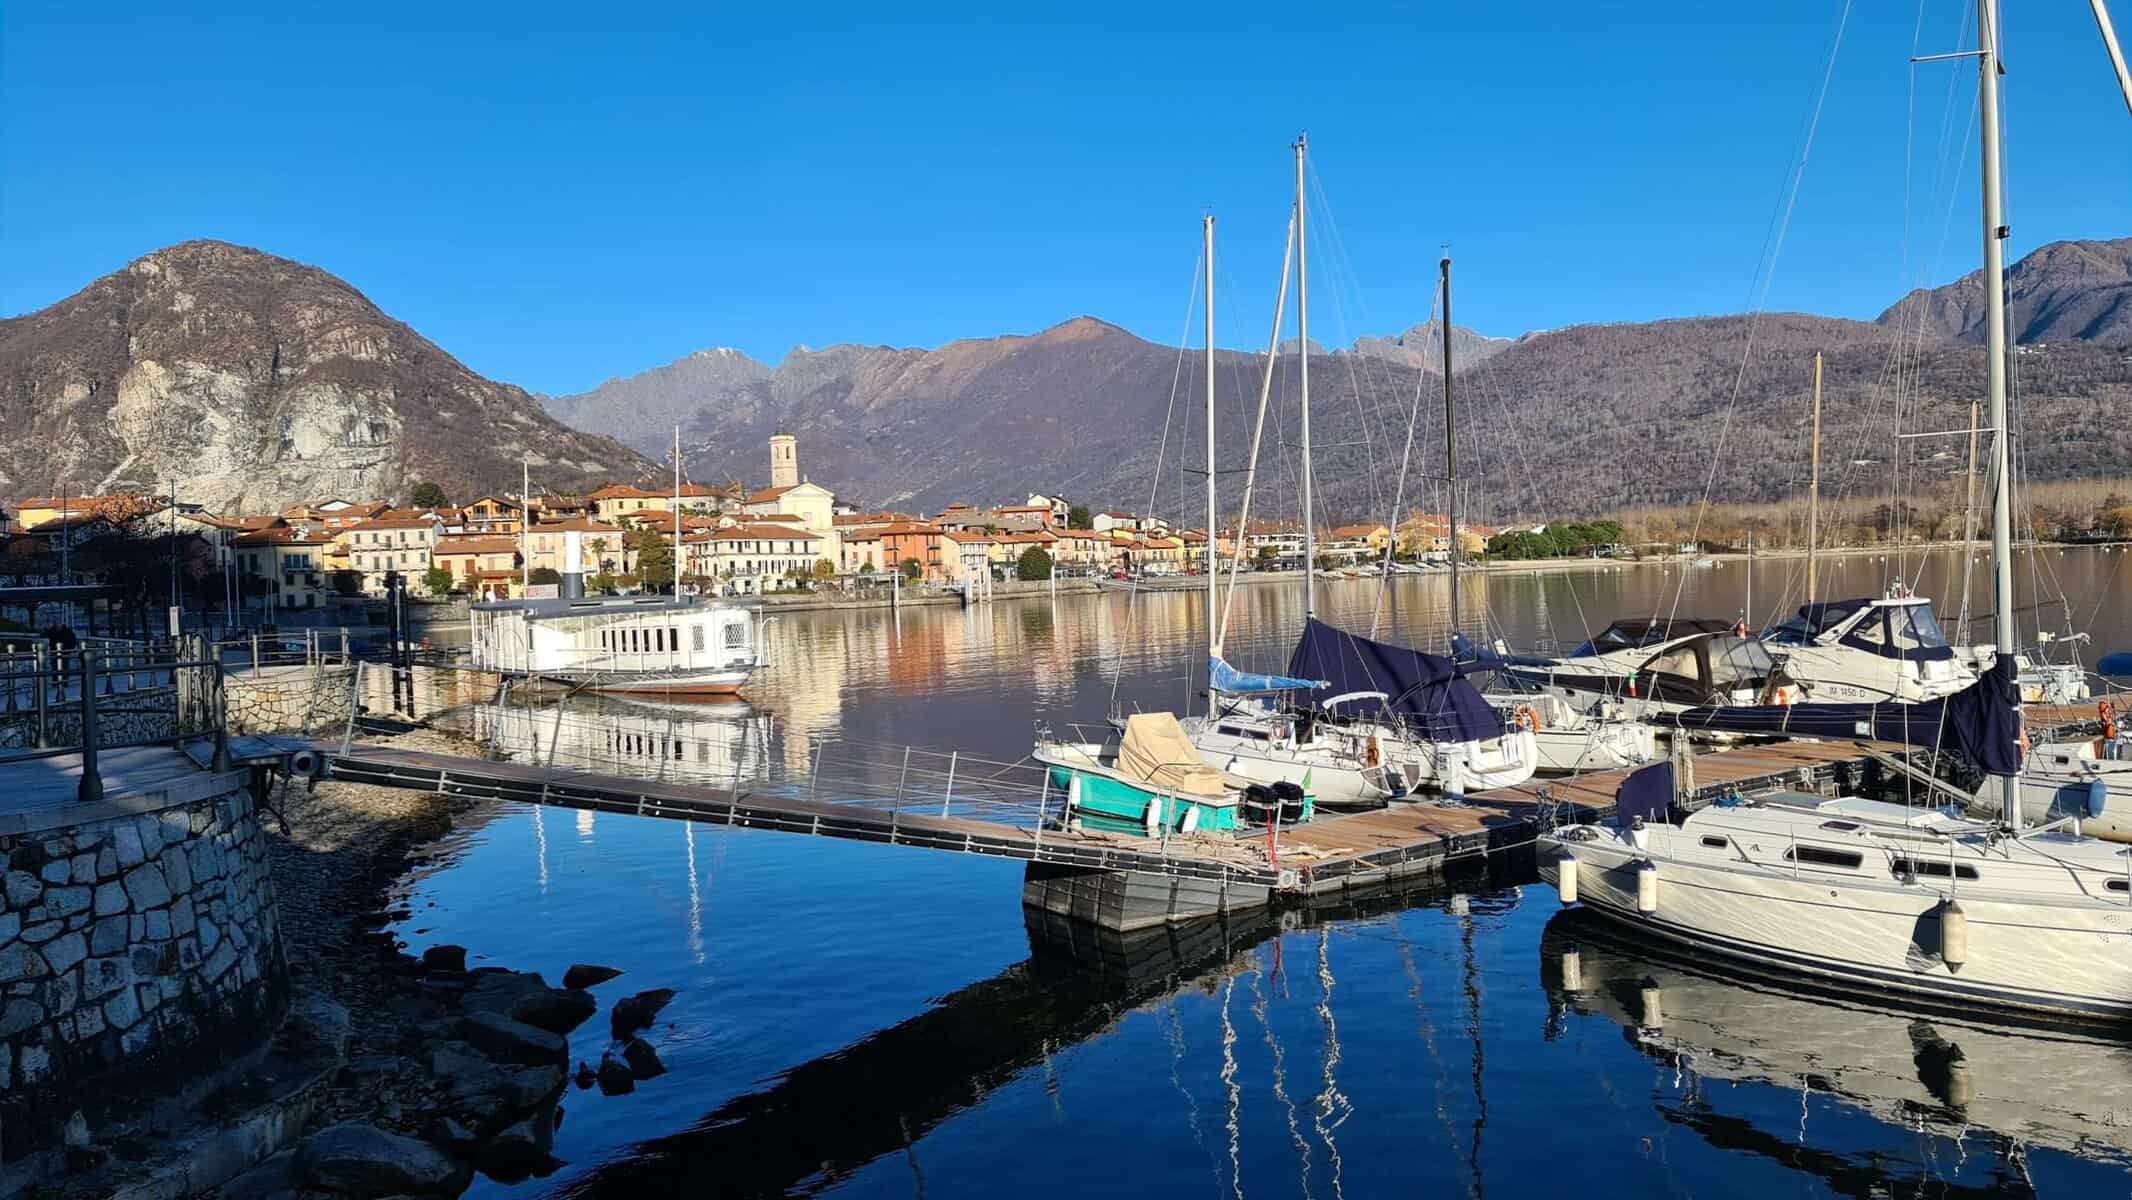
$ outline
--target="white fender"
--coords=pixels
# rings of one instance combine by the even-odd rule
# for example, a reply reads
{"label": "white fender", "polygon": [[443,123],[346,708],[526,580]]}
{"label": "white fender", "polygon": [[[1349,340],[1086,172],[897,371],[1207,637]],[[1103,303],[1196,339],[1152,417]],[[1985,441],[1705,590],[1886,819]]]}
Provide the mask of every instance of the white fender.
{"label": "white fender", "polygon": [[1196,805],[1188,805],[1184,810],[1178,825],[1179,833],[1190,834],[1196,832],[1199,823],[1200,811]]}
{"label": "white fender", "polygon": [[1165,825],[1164,801],[1160,796],[1152,798],[1148,803],[1144,815],[1145,830],[1148,836],[1153,837],[1159,835]]}
{"label": "white fender", "polygon": [[1951,971],[1957,971],[1967,962],[1969,949],[1966,915],[1957,901],[1950,897],[1941,901],[1936,911],[1940,929],[1941,957]]}
{"label": "white fender", "polygon": [[1646,915],[1654,913],[1658,907],[1659,891],[1659,871],[1657,865],[1646,859],[1636,868],[1637,880],[1637,896],[1636,900],[1638,912]]}
{"label": "white fender", "polygon": [[1577,904],[1579,898],[1578,887],[1578,862],[1572,855],[1564,854],[1556,863],[1558,892],[1563,905]]}

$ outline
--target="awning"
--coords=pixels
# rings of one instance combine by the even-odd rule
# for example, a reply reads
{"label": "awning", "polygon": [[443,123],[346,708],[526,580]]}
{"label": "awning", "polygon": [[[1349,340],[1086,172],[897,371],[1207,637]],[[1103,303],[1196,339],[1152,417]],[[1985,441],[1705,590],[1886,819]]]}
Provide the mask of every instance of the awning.
{"label": "awning", "polygon": [[[1335,698],[1360,693],[1383,693],[1385,712],[1406,722],[1431,740],[1443,742],[1490,740],[1504,733],[1503,717],[1464,676],[1463,669],[1452,659],[1354,635],[1311,618],[1290,660],[1289,676],[1325,679]],[[1322,698],[1313,698],[1314,707],[1325,708]]]}

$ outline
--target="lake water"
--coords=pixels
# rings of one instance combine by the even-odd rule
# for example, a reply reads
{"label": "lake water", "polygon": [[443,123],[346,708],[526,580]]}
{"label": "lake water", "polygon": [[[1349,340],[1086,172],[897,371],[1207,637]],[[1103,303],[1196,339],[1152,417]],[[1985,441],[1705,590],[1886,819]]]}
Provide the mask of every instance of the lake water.
{"label": "lake water", "polygon": [[[1514,860],[1367,907],[1264,915],[1126,942],[1024,918],[1012,861],[621,817],[503,808],[472,824],[408,886],[407,943],[458,942],[482,961],[558,974],[580,960],[623,968],[602,999],[662,986],[677,994],[650,1037],[668,1071],[624,1095],[570,1091],[552,1177],[475,1193],[630,1197],[671,1194],[1365,1197],[1405,1194],[1532,1195],[2121,1195],[2132,1191],[2132,1049],[2062,1030],[2025,1031],[1858,1008],[1703,974],[1580,924]],[[772,663],[743,705],[680,711],[588,701],[571,718],[622,748],[682,725],[742,774],[799,772],[813,757],[911,744],[1011,761],[1026,753],[1034,723],[1097,722],[1113,704],[1179,707],[1206,652],[1199,593],[1003,601],[982,608],[782,614],[765,632]],[[1736,565],[1469,578],[1463,606],[1516,643],[1571,642],[1619,616],[1733,616],[1746,604],[1749,568]],[[2043,551],[2022,569],[2022,624],[2062,635],[2069,623],[2095,636],[2083,656],[2132,647],[2132,554]],[[1381,606],[1371,582],[1323,583],[1319,608],[1344,626],[1432,646],[1445,636],[1447,580],[1401,579]],[[1277,669],[1303,619],[1300,585],[1240,589],[1228,646],[1238,666]],[[1950,554],[1922,563],[1859,557],[1824,564],[1824,597],[1874,594],[1899,576],[1956,610]],[[1799,603],[1800,563],[1783,559],[1752,568],[1756,618]],[[576,1056],[596,1061],[604,1040],[597,1020],[572,1038]],[[1974,610],[1989,610],[1988,585],[1977,575]]]}

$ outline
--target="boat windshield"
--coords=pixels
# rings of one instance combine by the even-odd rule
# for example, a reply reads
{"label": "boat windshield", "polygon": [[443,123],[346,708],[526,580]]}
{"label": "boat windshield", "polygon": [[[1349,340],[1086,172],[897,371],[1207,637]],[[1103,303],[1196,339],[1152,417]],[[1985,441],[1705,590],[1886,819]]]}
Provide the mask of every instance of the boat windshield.
{"label": "boat windshield", "polygon": [[1937,620],[1931,603],[1927,601],[1891,609],[1889,613],[1891,643],[1902,649],[1944,647],[1949,645]]}
{"label": "boat windshield", "polygon": [[1607,654],[1622,650],[1648,647],[1693,634],[1719,631],[1729,627],[1727,622],[1704,619],[1656,618],[1635,618],[1617,621],[1572,651],[1568,657],[1587,657]]}
{"label": "boat windshield", "polygon": [[1764,635],[1764,640],[1777,645],[1808,645],[1822,634],[1850,619],[1860,609],[1871,602],[1862,599],[1836,602],[1815,603],[1802,606],[1794,616],[1774,627]]}
{"label": "boat windshield", "polygon": [[1757,638],[1722,635],[1709,640],[1709,654],[1713,688],[1729,688],[1744,684],[1758,684],[1773,674],[1776,668],[1773,657]]}

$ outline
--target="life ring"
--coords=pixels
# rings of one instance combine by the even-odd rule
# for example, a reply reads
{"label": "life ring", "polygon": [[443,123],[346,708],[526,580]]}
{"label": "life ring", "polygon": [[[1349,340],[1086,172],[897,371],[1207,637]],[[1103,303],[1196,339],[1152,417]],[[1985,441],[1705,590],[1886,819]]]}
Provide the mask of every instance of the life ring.
{"label": "life ring", "polygon": [[1531,732],[1538,732],[1540,728],[1540,719],[1537,710],[1530,705],[1520,704],[1514,710],[1513,716],[1515,724]]}
{"label": "life ring", "polygon": [[2102,736],[2106,741],[2114,739],[2117,734],[2117,728],[2114,707],[2109,700],[2098,701],[2097,709],[2101,724]]}

